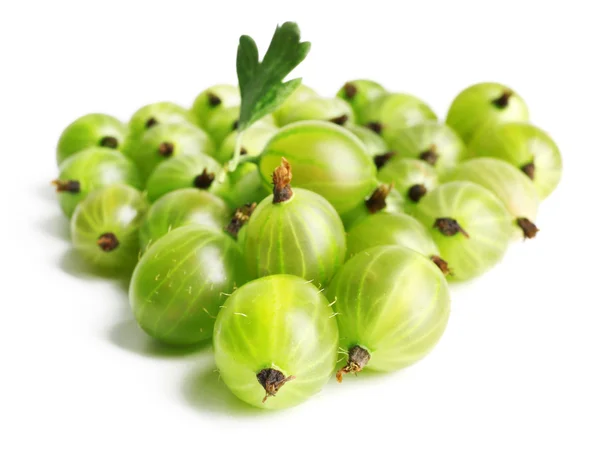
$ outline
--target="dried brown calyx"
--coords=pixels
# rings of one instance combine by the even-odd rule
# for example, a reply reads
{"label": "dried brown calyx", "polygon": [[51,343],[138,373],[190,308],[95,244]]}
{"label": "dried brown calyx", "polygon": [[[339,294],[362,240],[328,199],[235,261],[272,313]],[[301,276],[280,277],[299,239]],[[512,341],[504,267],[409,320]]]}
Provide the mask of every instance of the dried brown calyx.
{"label": "dried brown calyx", "polygon": [[358,92],[356,85],[350,82],[347,82],[343,87],[345,96],[348,100],[352,100],[356,95]]}
{"label": "dried brown calyx", "polygon": [[210,92],[207,95],[208,99],[208,102],[211,107],[215,107],[221,104],[222,102],[222,100],[216,95]]}
{"label": "dried brown calyx", "polygon": [[421,153],[420,152],[419,158],[423,161],[433,166],[435,166],[439,158],[439,154],[437,152],[437,148],[436,144],[431,144],[431,146],[426,150]]}
{"label": "dried brown calyx", "polygon": [[531,239],[535,237],[539,231],[536,225],[527,218],[522,217],[517,219],[517,225],[522,229],[523,233],[525,239]]}
{"label": "dried brown calyx", "polygon": [[430,256],[431,261],[435,263],[442,272],[444,275],[448,275],[452,273],[446,261],[437,255],[434,255]]}
{"label": "dried brown calyx", "polygon": [[469,238],[469,234],[464,230],[456,220],[448,217],[444,217],[436,219],[436,220],[433,226],[440,231],[443,235],[448,236],[453,236],[459,233],[468,238]]}
{"label": "dried brown calyx", "polygon": [[225,230],[234,237],[237,238],[240,230],[249,220],[257,205],[256,202],[246,204],[236,209],[230,223],[226,226]]}
{"label": "dried brown calyx", "polygon": [[246,148],[242,147],[240,151],[240,155],[244,155],[248,154],[248,152]]}
{"label": "dried brown calyx", "polygon": [[408,191],[408,196],[414,203],[419,202],[421,198],[427,194],[427,189],[424,184],[416,184],[412,186],[411,186]]}
{"label": "dried brown calyx", "polygon": [[172,155],[174,151],[174,144],[173,144],[169,142],[164,142],[159,145],[158,151],[161,156],[167,157],[172,156]]}
{"label": "dried brown calyx", "polygon": [[61,193],[66,192],[75,194],[80,192],[81,187],[79,181],[75,180],[57,180],[52,181],[52,183],[56,188],[56,192]]}
{"label": "dried brown calyx", "polygon": [[232,125],[232,131],[234,131],[238,129],[239,124],[239,120],[235,120]]}
{"label": "dried brown calyx", "polygon": [[344,114],[337,117],[330,119],[330,122],[342,126],[347,122],[349,118],[347,114]]}
{"label": "dried brown calyx", "polygon": [[503,92],[499,97],[493,100],[492,99],[492,104],[498,108],[503,109],[507,107],[510,99],[513,94],[512,90],[507,89],[503,91]]}
{"label": "dried brown calyx", "polygon": [[378,170],[385,166],[390,159],[396,155],[396,151],[390,151],[379,155],[375,155],[373,159],[376,166]]}
{"label": "dried brown calyx", "polygon": [[209,189],[215,179],[215,173],[209,173],[205,167],[203,172],[195,177],[193,183],[194,186],[199,189]]}
{"label": "dried brown calyx", "polygon": [[98,237],[97,244],[104,252],[109,252],[117,248],[119,244],[119,242],[115,234],[111,232],[107,232]]}
{"label": "dried brown calyx", "polygon": [[531,180],[534,180],[535,172],[535,167],[534,162],[532,162],[522,166],[521,169]]}
{"label": "dried brown calyx", "polygon": [[158,124],[158,120],[156,118],[152,117],[150,117],[146,122],[145,124],[146,128],[150,128]]}
{"label": "dried brown calyx", "polygon": [[366,127],[370,129],[375,132],[375,133],[380,134],[382,133],[383,125],[379,122],[370,122],[366,124]]}
{"label": "dried brown calyx", "polygon": [[384,184],[376,188],[369,198],[365,200],[365,204],[369,212],[373,214],[386,208],[386,199],[393,187],[393,184]]}
{"label": "dried brown calyx", "polygon": [[115,150],[118,146],[118,141],[115,137],[109,136],[105,136],[99,141],[99,145],[102,147],[110,148]]}
{"label": "dried brown calyx", "polygon": [[284,202],[292,198],[293,194],[291,187],[292,174],[291,167],[286,158],[282,157],[281,165],[275,169],[272,176],[273,188],[273,203],[275,204]]}
{"label": "dried brown calyx", "polygon": [[352,373],[357,373],[363,370],[364,367],[366,366],[370,359],[370,355],[368,351],[357,345],[349,349],[348,355],[348,359],[347,364],[336,373],[336,378],[339,383],[341,383],[345,374]]}
{"label": "dried brown calyx", "polygon": [[264,403],[270,397],[275,396],[281,387],[286,383],[295,379],[294,375],[286,377],[282,372],[276,369],[268,368],[269,369],[264,369],[257,373],[257,379],[260,384],[265,390],[265,396],[262,401]]}

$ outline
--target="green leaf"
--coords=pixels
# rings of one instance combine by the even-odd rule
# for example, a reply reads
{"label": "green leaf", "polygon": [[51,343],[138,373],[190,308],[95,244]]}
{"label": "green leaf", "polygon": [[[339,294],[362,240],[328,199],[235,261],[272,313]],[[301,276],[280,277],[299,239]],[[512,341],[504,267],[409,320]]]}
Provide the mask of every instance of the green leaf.
{"label": "green leaf", "polygon": [[237,71],[242,100],[240,113],[239,130],[243,130],[265,115],[273,111],[290,95],[300,82],[295,80],[289,84],[283,82],[284,78],[305,58],[310,49],[310,42],[300,42],[300,30],[294,22],[287,22],[277,27],[270,44],[262,62],[258,61],[258,50],[256,44],[252,38],[245,35],[240,38],[237,56]]}
{"label": "green leaf", "polygon": [[[259,62],[258,48],[255,42],[250,36],[244,35],[240,37],[236,63],[238,80],[241,94],[241,100],[240,115],[238,123],[238,142],[241,147],[241,136],[244,130],[261,118],[277,109],[301,83],[300,78],[284,82],[285,77],[299,64],[304,60],[310,49],[310,42],[300,42],[300,31],[296,23],[286,22],[277,27],[262,62]],[[228,170],[233,171],[237,167],[240,149],[237,144],[233,159],[228,165]]]}

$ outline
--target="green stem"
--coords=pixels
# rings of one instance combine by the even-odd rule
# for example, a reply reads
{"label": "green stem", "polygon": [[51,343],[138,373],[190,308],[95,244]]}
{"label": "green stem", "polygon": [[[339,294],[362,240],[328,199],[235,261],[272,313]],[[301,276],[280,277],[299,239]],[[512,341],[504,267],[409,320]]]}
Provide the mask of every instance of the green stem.
{"label": "green stem", "polygon": [[226,163],[223,168],[218,175],[217,179],[220,183],[224,182],[228,172],[234,172],[239,165],[245,163],[252,163],[258,165],[261,156],[241,155],[242,142],[241,137],[241,131],[237,136],[234,150],[234,154],[231,160]]}
{"label": "green stem", "polygon": [[242,137],[244,133],[244,130],[240,130],[237,135],[235,143],[234,152],[233,158],[228,162],[228,170],[231,172],[235,171],[240,162],[241,151],[242,147]]}

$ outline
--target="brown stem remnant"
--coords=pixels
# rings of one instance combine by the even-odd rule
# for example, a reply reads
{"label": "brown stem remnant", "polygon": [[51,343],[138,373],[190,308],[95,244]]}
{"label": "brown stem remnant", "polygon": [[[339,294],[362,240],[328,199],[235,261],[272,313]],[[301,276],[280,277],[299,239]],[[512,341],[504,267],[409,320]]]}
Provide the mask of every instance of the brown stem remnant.
{"label": "brown stem remnant", "polygon": [[246,148],[242,147],[240,151],[240,155],[244,155],[248,154],[248,152]]}
{"label": "brown stem remnant", "polygon": [[448,275],[452,273],[449,267],[447,262],[437,255],[434,255],[430,256],[431,261],[437,265],[444,275]]}
{"label": "brown stem remnant", "polygon": [[281,165],[275,169],[272,176],[273,186],[273,204],[283,203],[293,197],[293,192],[290,185],[292,177],[291,167],[286,158],[282,157]]}
{"label": "brown stem remnant", "polygon": [[343,86],[345,96],[348,100],[352,100],[356,95],[358,92],[358,90],[355,84],[348,82]]}
{"label": "brown stem remnant", "polygon": [[105,252],[109,252],[117,248],[119,244],[119,242],[115,234],[111,232],[108,232],[103,234],[99,237],[97,241],[97,245]]}
{"label": "brown stem remnant", "polygon": [[522,166],[521,169],[531,180],[534,180],[535,172],[535,167],[534,162],[532,162]]}
{"label": "brown stem remnant", "polygon": [[347,364],[336,373],[336,378],[339,383],[341,383],[345,374],[352,373],[357,373],[363,370],[363,369],[367,364],[370,359],[370,355],[368,351],[357,345],[349,349],[348,358]]}
{"label": "brown stem remnant", "polygon": [[421,198],[427,194],[427,189],[424,184],[416,184],[412,186],[411,186],[408,191],[408,196],[414,203],[419,202]]}
{"label": "brown stem remnant", "polygon": [[237,237],[241,228],[247,223],[255,209],[258,203],[255,202],[246,204],[236,209],[230,223],[226,226],[225,230],[235,238]]}
{"label": "brown stem remnant", "polygon": [[61,193],[66,192],[75,194],[80,192],[80,182],[76,180],[57,180],[52,181],[52,183],[56,188],[56,192]]}
{"label": "brown stem remnant", "polygon": [[539,231],[536,225],[528,219],[523,217],[517,219],[517,225],[522,229],[523,233],[525,239],[531,239],[535,237]]}
{"label": "brown stem remnant", "polygon": [[153,117],[150,117],[146,122],[145,124],[146,128],[150,128],[158,124],[159,123],[157,119]]}
{"label": "brown stem remnant", "polygon": [[193,183],[194,186],[199,189],[209,189],[215,179],[215,173],[209,173],[205,167],[203,172],[195,177]]}
{"label": "brown stem remnant", "polygon": [[222,100],[216,95],[210,92],[208,94],[207,92],[208,102],[211,107],[215,107],[221,104],[222,102]]}
{"label": "brown stem remnant", "polygon": [[512,91],[508,89],[507,89],[503,91],[503,92],[499,97],[493,100],[492,99],[492,104],[498,108],[503,109],[507,107],[511,96],[514,95]]}
{"label": "brown stem remnant", "polygon": [[232,131],[234,131],[238,129],[239,125],[239,120],[235,120],[232,125]]}
{"label": "brown stem remnant", "polygon": [[264,404],[268,398],[276,395],[280,388],[286,383],[295,379],[294,375],[286,377],[282,372],[276,369],[268,368],[269,369],[264,369],[257,373],[257,379],[260,384],[265,390],[265,395],[262,401]]}
{"label": "brown stem remnant", "polygon": [[393,184],[383,184],[376,188],[369,198],[365,200],[365,204],[369,212],[373,214],[386,208],[386,199],[393,187]]}
{"label": "brown stem remnant", "polygon": [[420,159],[425,162],[433,166],[435,166],[439,158],[439,154],[437,152],[437,148],[436,144],[431,144],[431,146],[426,150],[422,152],[419,156]]}
{"label": "brown stem remnant", "polygon": [[460,225],[456,220],[448,217],[444,217],[436,219],[436,220],[433,226],[439,230],[443,235],[448,236],[453,236],[460,233],[467,238],[469,238],[468,234]]}
{"label": "brown stem remnant", "polygon": [[164,142],[159,145],[158,151],[161,156],[168,157],[172,156],[172,155],[174,151],[174,146],[172,143],[168,142]]}
{"label": "brown stem remnant", "polygon": [[379,122],[370,122],[366,124],[366,127],[370,129],[375,132],[375,133],[380,134],[382,133],[383,125]]}
{"label": "brown stem remnant", "polygon": [[99,145],[102,147],[110,148],[115,150],[118,146],[118,141],[115,137],[109,136],[105,136],[99,141]]}
{"label": "brown stem remnant", "polygon": [[376,155],[375,155],[373,159],[376,166],[378,170],[385,166],[390,159],[396,155],[396,151],[390,151],[382,154]]}
{"label": "brown stem remnant", "polygon": [[344,114],[337,117],[330,119],[330,122],[342,126],[347,122],[349,118],[347,114]]}

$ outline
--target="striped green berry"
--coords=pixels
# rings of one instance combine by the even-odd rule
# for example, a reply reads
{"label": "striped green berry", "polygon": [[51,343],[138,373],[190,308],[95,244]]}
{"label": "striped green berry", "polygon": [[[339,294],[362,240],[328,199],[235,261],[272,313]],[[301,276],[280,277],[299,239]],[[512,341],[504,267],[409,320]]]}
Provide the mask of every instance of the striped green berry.
{"label": "striped green berry", "polygon": [[220,311],[215,325],[213,342],[215,359],[222,380],[237,397],[253,406],[270,409],[281,409],[298,405],[322,389],[330,378],[336,363],[338,348],[338,329],[334,314],[325,297],[318,289],[303,279],[292,275],[274,275],[253,281],[243,286],[227,299]]}
{"label": "striped green berry", "polygon": [[177,346],[191,345],[211,338],[215,319],[227,295],[231,294],[236,286],[240,286],[247,281],[246,273],[240,249],[232,237],[222,232],[200,225],[187,225],[171,232],[155,243],[142,257],[133,274],[129,291],[130,305],[136,320],[142,329],[152,337],[164,343]]}
{"label": "striped green berry", "polygon": [[431,233],[440,251],[440,256],[449,264],[452,280],[466,280],[481,275],[501,260],[508,247],[513,231],[513,219],[502,202],[490,191],[474,183],[463,181],[442,184],[422,199],[414,212],[416,216]]}
{"label": "striped green berry", "polygon": [[345,263],[326,290],[326,296],[333,304],[340,331],[340,347],[349,353],[346,365],[338,371],[337,377],[340,383],[344,374],[359,372],[365,368],[387,372],[401,369],[414,363],[430,352],[443,334],[449,317],[450,307],[449,290],[444,276],[437,266],[427,258],[411,249],[399,246],[379,246],[360,252]]}
{"label": "striped green berry", "polygon": [[325,285],[343,263],[346,250],[345,235],[343,224],[335,210],[324,198],[313,192],[298,188],[291,189],[291,169],[289,163],[284,159],[281,165],[274,171],[273,178],[274,185],[273,194],[261,201],[246,226],[244,242],[244,253],[251,276],[258,277],[282,273],[297,275],[318,285]]}

